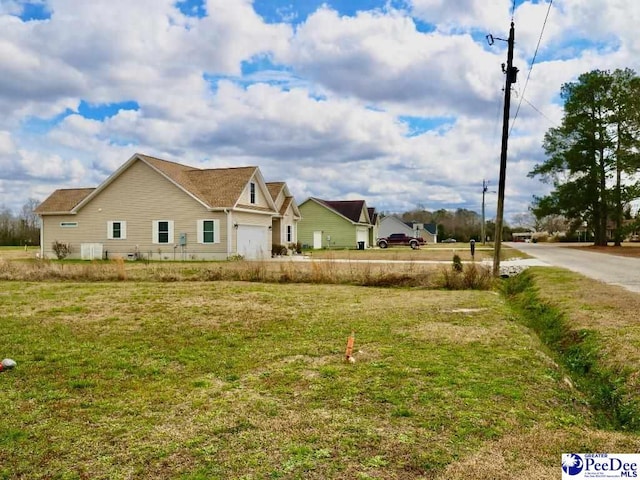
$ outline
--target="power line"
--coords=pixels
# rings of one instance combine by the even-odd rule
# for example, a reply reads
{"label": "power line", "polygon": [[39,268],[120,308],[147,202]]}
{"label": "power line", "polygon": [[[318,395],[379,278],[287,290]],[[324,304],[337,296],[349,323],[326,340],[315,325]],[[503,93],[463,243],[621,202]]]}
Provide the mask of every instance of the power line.
{"label": "power line", "polygon": [[[531,74],[537,55],[541,42],[543,35],[553,2],[553,0],[550,0],[549,3],[548,8],[542,27],[536,48],[533,56],[524,86],[522,92],[520,96],[520,100],[509,131],[509,136],[512,131],[519,113],[524,96]],[[515,0],[514,1],[515,6]]]}
{"label": "power line", "polygon": [[527,104],[537,112],[554,126],[558,124],[552,120],[540,110],[536,107],[523,96],[521,96],[521,100],[525,101]]}

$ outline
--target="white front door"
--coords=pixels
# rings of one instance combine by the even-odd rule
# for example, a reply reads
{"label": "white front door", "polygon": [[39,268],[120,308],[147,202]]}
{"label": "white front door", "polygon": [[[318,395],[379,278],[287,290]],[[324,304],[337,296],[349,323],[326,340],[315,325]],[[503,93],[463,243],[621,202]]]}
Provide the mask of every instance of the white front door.
{"label": "white front door", "polygon": [[313,234],[313,248],[316,249],[321,249],[322,247],[322,231],[314,231]]}
{"label": "white front door", "polygon": [[247,259],[257,259],[270,257],[270,249],[268,246],[267,231],[267,227],[263,226],[247,225],[239,225],[237,232],[237,253]]}
{"label": "white front door", "polygon": [[358,228],[356,233],[357,235],[357,242],[364,242],[365,248],[367,248],[368,244],[369,232],[367,228],[360,228],[362,227]]}

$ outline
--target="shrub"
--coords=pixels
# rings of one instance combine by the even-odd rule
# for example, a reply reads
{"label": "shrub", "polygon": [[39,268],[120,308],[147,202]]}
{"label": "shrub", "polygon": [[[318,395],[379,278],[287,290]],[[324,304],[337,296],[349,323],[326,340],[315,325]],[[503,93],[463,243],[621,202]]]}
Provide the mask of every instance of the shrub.
{"label": "shrub", "polygon": [[482,266],[478,266],[474,263],[467,266],[467,267],[462,275],[463,279],[463,288],[467,289],[486,290],[491,288],[493,284],[493,276],[490,268]]}
{"label": "shrub", "polygon": [[301,254],[302,252],[302,244],[299,242],[295,242],[297,243],[291,243],[289,246],[290,249],[294,251],[298,254]]}
{"label": "shrub", "polygon": [[62,260],[69,256],[71,252],[71,244],[54,241],[52,245],[52,249],[54,252],[58,260]]}
{"label": "shrub", "polygon": [[488,290],[493,287],[494,281],[491,271],[488,267],[478,266],[475,264],[470,264],[463,272],[455,269],[442,268],[439,287],[451,290],[463,290],[467,289],[484,290]]}
{"label": "shrub", "polygon": [[287,255],[288,251],[287,247],[283,245],[278,244],[274,244],[272,247],[272,256],[283,256]]}
{"label": "shrub", "polygon": [[463,270],[463,265],[460,256],[456,254],[454,254],[452,262],[452,267],[455,272],[462,272]]}

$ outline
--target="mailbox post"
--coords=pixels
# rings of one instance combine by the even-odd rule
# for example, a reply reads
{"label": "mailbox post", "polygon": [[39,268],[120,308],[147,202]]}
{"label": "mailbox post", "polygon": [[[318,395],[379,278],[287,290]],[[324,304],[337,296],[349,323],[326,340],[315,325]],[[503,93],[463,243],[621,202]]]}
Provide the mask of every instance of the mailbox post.
{"label": "mailbox post", "polygon": [[472,259],[474,259],[475,251],[475,241],[476,240],[472,239],[470,241],[470,251]]}

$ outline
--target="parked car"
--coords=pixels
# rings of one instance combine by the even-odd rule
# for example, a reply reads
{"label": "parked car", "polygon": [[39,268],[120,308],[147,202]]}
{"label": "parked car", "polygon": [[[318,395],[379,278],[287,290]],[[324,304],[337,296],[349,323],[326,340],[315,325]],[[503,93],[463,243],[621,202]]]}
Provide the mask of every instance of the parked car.
{"label": "parked car", "polygon": [[457,243],[457,240],[453,238],[449,238],[442,240],[441,243]]}
{"label": "parked car", "polygon": [[403,233],[395,233],[385,237],[379,238],[377,241],[377,245],[381,248],[386,248],[389,246],[399,245],[402,246],[409,246],[413,249],[416,249],[423,245],[427,243],[422,237],[415,237],[409,236]]}

